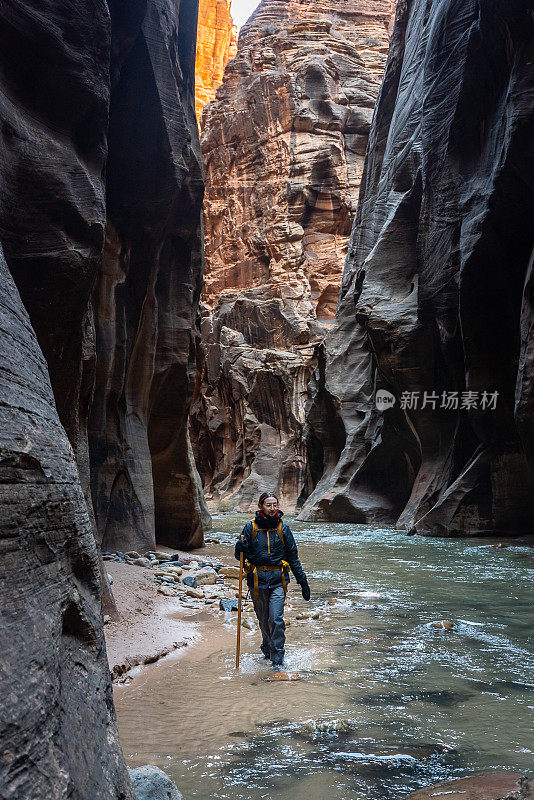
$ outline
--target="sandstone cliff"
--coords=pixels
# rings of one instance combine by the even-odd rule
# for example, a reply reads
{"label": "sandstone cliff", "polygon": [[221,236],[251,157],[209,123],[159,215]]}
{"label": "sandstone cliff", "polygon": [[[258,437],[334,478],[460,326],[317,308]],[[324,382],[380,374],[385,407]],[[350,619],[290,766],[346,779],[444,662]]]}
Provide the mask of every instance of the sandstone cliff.
{"label": "sandstone cliff", "polygon": [[1,795],[4,800],[38,800],[68,796],[80,800],[129,800],[133,795],[120,748],[102,628],[100,575],[96,546],[71,447],[57,415],[45,361],[0,249],[0,327],[3,333],[0,354],[0,542],[3,556],[0,560],[0,694],[3,712],[0,716],[0,777]]}
{"label": "sandstone cliff", "polygon": [[1,641],[0,795],[11,800],[69,797],[78,800],[129,800],[133,795],[119,746],[101,620],[102,589],[95,535],[118,547],[154,545],[154,539],[188,545],[201,540],[202,495],[188,444],[187,417],[194,376],[202,266],[201,239],[202,178],[194,104],[195,0],[81,1],[74,6],[55,0],[5,3],[0,21],[1,154],[0,159],[0,240],[6,257],[0,259],[0,397]]}
{"label": "sandstone cliff", "polygon": [[133,42],[122,55],[111,94],[106,182],[106,234],[104,254],[91,300],[95,342],[94,389],[90,405],[89,426],[91,489],[99,537],[106,549],[151,549],[156,541],[182,548],[201,544],[203,527],[209,523],[189,441],[188,414],[196,368],[195,351],[199,334],[197,315],[202,279],[201,210],[203,187],[197,127],[194,112],[194,70],[196,23],[196,3],[178,4],[172,0],[149,1]]}
{"label": "sandstone cliff", "polygon": [[[385,78],[371,134],[359,205],[336,321],[327,337],[316,378],[307,439],[315,486],[301,517],[373,522],[384,521],[424,534],[511,533],[533,530],[534,492],[532,411],[534,403],[532,320],[533,187],[534,167],[531,144],[534,131],[532,94],[534,29],[530,4],[400,0]],[[377,389],[387,389],[397,398],[394,407],[379,414],[373,401]]]}
{"label": "sandstone cliff", "polygon": [[302,440],[306,386],[314,361],[314,349],[334,314],[344,258],[346,254],[372,114],[386,60],[393,4],[389,0],[338,2],[330,1],[264,0],[240,33],[237,57],[227,66],[223,83],[204,115],[202,146],[205,174],[206,282],[203,333],[204,359],[192,426],[198,463],[208,495],[216,506],[247,509],[254,506],[259,492],[266,486],[278,489],[285,507],[295,507],[306,478],[306,455]]}
{"label": "sandstone cliff", "polygon": [[203,107],[215,98],[216,89],[222,83],[225,66],[235,55],[237,51],[237,36],[231,13],[231,0],[199,0],[196,52],[196,68],[195,105],[197,118],[200,125]]}
{"label": "sandstone cliff", "polygon": [[179,4],[172,0],[138,0],[127,5],[117,2],[84,2],[71,22],[61,4],[50,0],[43,7],[27,0],[6,14],[0,30],[2,44],[3,140],[0,191],[0,236],[7,260],[47,362],[59,415],[74,449],[83,486],[92,512],[91,491],[99,539],[119,548],[155,546],[155,539],[185,546],[201,542],[202,497],[188,442],[187,415],[194,378],[198,299],[201,285],[201,220],[202,184],[198,136],[194,113],[194,75],[196,7],[194,0]]}

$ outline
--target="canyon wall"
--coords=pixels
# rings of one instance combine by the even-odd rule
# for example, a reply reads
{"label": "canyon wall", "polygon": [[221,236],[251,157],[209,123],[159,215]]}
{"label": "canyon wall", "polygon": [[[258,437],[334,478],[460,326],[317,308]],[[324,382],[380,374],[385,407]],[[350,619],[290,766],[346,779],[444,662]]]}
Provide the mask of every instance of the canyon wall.
{"label": "canyon wall", "polygon": [[201,140],[206,182],[205,210],[206,258],[200,373],[192,419],[194,446],[207,497],[215,508],[252,509],[264,487],[276,490],[285,508],[295,508],[307,483],[306,451],[302,437],[307,383],[315,362],[315,351],[333,317],[356,204],[370,124],[386,60],[393,3],[388,0],[339,2],[330,1],[264,0],[240,32],[237,56],[227,67],[215,100],[205,110]]}
{"label": "canyon wall", "polygon": [[[533,532],[534,514],[533,427],[534,383],[532,293],[534,182],[533,20],[531,3],[400,0],[388,63],[370,136],[358,211],[343,279],[337,318],[325,341],[313,382],[313,399],[308,410],[307,444],[315,488],[301,513],[301,518],[386,523],[427,535]],[[378,390],[387,390],[396,401],[377,409],[375,398]]]}
{"label": "canyon wall", "polygon": [[185,546],[201,542],[202,495],[188,440],[187,415],[195,375],[195,350],[199,332],[197,309],[202,279],[201,203],[203,190],[197,126],[194,111],[196,0],[82,1],[73,5],[56,0],[22,0],[4,5],[0,23],[1,154],[0,159],[0,319],[0,476],[1,562],[0,693],[2,698],[0,780],[2,797],[11,800],[69,797],[75,800],[131,800],[133,793],[118,740],[109,671],[102,632],[102,579],[96,539],[120,548],[154,546],[155,539]]}
{"label": "canyon wall", "polygon": [[8,264],[47,362],[59,416],[75,452],[82,484],[100,541],[107,547],[148,549],[157,540],[184,546],[201,543],[203,522],[208,521],[188,439],[187,418],[195,371],[195,349],[199,334],[197,310],[202,278],[201,208],[203,187],[194,104],[196,9],[195,0],[138,0],[129,4],[86,0],[71,20],[62,4],[53,0],[38,6],[29,0],[10,9],[1,25],[3,109],[0,203],[0,236]]}
{"label": "canyon wall", "polygon": [[235,55],[237,51],[237,33],[231,15],[231,0],[199,0],[196,58],[195,106],[197,118],[200,124],[204,106],[215,98],[216,89],[222,83],[225,66]]}
{"label": "canyon wall", "polygon": [[57,414],[45,361],[0,248],[0,327],[3,333],[0,354],[0,540],[3,555],[0,561],[0,695],[3,704],[0,719],[0,794],[4,800],[38,800],[68,796],[80,800],[134,800],[118,737],[109,668],[105,651],[101,611],[101,583],[97,550],[73,453]]}
{"label": "canyon wall", "polygon": [[188,436],[188,415],[195,378],[199,299],[202,282],[202,245],[201,218],[203,183],[194,102],[196,27],[196,4],[192,1],[177,3],[173,0],[153,0],[147,4],[139,23],[124,40],[122,19],[118,44],[119,59],[111,92],[106,177],[106,228],[104,254],[91,299],[95,346],[94,385],[88,420],[92,495],[99,538],[105,549],[145,551],[155,547],[156,541],[175,547],[191,547],[202,543],[202,528],[209,523]]}

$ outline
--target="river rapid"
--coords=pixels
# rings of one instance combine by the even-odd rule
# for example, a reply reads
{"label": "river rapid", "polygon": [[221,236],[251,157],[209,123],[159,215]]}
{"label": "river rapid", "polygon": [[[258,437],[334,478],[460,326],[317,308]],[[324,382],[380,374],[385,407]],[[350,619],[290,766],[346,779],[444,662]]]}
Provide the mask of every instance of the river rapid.
{"label": "river rapid", "polygon": [[[141,672],[130,684],[114,689],[122,745],[128,765],[155,764],[169,774],[188,800],[257,800],[276,797],[282,800],[396,800],[424,785],[487,769],[534,770],[533,549],[527,542],[513,541],[500,549],[493,540],[420,538],[389,529],[344,524],[300,523],[289,519],[312,590],[312,601],[306,605],[294,580],[290,583],[286,668],[303,676],[298,682],[267,682],[270,671],[259,650],[260,633],[243,630],[241,672],[234,672],[235,614],[198,612],[189,618],[199,620],[203,641],[177,660],[168,659]],[[212,533],[222,541],[200,552],[230,560],[234,541],[249,515],[227,514],[214,517]],[[298,612],[319,611],[319,620],[296,620]],[[446,618],[455,624],[450,632],[432,624]]]}

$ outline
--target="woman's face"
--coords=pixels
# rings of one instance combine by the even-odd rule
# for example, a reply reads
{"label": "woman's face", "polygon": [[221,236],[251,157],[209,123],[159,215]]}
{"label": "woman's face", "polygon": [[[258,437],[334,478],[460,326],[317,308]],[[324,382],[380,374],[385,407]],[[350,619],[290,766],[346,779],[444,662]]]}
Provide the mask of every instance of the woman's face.
{"label": "woman's face", "polygon": [[271,516],[275,516],[278,510],[278,502],[276,498],[272,496],[268,496],[265,500],[260,506],[260,508],[266,515]]}

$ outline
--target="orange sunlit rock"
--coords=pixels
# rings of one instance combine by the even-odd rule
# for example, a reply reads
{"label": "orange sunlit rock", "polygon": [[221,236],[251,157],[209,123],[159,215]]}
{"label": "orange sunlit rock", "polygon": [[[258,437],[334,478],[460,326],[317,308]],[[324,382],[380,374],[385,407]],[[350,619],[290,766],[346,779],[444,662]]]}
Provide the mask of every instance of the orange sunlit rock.
{"label": "orange sunlit rock", "polygon": [[195,102],[197,118],[200,124],[203,107],[214,99],[217,87],[222,83],[224,69],[229,60],[234,57],[237,51],[237,37],[231,14],[231,0],[200,0],[198,21],[196,59],[196,81]]}

